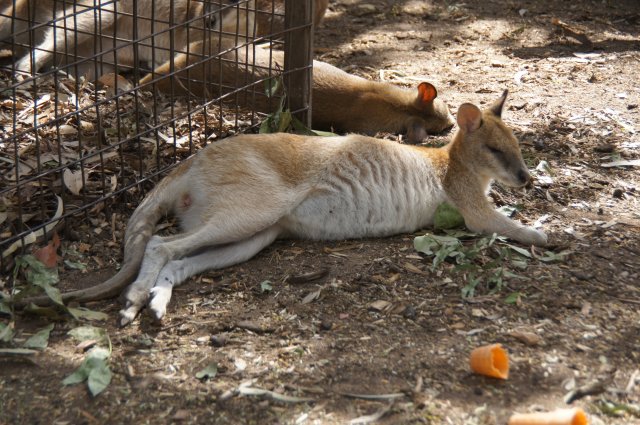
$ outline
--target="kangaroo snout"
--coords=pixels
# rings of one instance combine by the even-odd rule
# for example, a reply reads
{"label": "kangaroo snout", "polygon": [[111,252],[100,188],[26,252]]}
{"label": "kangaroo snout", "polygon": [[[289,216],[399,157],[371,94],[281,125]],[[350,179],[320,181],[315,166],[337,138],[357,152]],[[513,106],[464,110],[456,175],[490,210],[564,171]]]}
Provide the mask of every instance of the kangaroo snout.
{"label": "kangaroo snout", "polygon": [[516,176],[519,183],[519,186],[524,186],[531,180],[531,176],[527,169],[523,168],[522,168],[517,172]]}

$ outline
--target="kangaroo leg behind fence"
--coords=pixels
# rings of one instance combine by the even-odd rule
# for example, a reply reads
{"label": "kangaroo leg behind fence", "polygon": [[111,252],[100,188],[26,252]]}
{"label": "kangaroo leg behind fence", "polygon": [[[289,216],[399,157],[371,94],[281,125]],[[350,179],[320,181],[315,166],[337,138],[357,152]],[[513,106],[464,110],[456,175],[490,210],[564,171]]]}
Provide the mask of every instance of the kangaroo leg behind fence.
{"label": "kangaroo leg behind fence", "polygon": [[80,47],[89,43],[96,37],[98,31],[105,32],[114,25],[116,19],[113,1],[103,5],[99,4],[96,8],[76,4],[68,8],[57,17],[53,26],[47,29],[43,41],[32,49],[31,52],[18,61],[16,68],[18,72],[29,74],[37,73],[44,65],[52,61],[54,55],[61,54],[66,55],[71,51],[75,51]]}

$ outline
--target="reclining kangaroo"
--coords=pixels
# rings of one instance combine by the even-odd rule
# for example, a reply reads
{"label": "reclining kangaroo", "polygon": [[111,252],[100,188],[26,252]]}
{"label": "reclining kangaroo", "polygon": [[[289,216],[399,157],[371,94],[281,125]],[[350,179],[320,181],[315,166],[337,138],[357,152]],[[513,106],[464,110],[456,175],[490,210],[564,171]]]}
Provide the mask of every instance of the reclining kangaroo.
{"label": "reclining kangaroo", "polygon": [[[325,240],[385,236],[414,231],[432,224],[436,206],[446,201],[456,206],[472,231],[488,234],[496,233],[526,244],[544,245],[547,239],[544,233],[511,220],[493,208],[486,196],[492,180],[516,187],[525,185],[530,178],[516,139],[500,119],[507,91],[485,112],[468,103],[460,106],[457,116],[459,129],[449,144],[441,149],[407,145],[356,135],[323,138],[287,134],[241,135],[214,143],[182,163],[147,196],[130,218],[125,235],[124,262],[121,269],[113,278],[92,288],[64,294],[63,299],[85,301],[115,296],[137,276],[125,294],[126,306],[120,313],[122,326],[130,323],[147,303],[157,320],[164,316],[173,288],[191,276],[209,269],[222,268],[248,260],[279,237]],[[152,235],[157,221],[169,211],[180,217],[183,233],[166,237]]]}
{"label": "reclining kangaroo", "polygon": [[[347,73],[329,64],[319,61],[313,61],[312,111],[312,125],[313,129],[341,132],[350,132],[374,135],[379,132],[399,133],[406,134],[410,143],[421,143],[428,134],[439,133],[453,126],[454,120],[446,104],[437,97],[437,90],[432,84],[425,82],[418,85],[417,89],[409,90],[391,84],[372,81]],[[284,63],[284,52],[248,45],[236,46],[233,37],[216,37],[190,43],[187,53],[177,55],[140,80],[141,87],[153,82],[154,88],[162,92],[175,95],[208,96],[224,95],[227,88],[233,90],[238,87],[269,80]],[[246,102],[249,106],[265,113],[271,112],[271,100],[262,91],[262,86],[258,85],[259,89],[253,91],[247,96],[232,97],[234,101]]]}
{"label": "reclining kangaroo", "polygon": [[[7,40],[13,35],[12,43],[23,44],[34,42],[30,53],[22,57],[16,64],[16,71],[25,74],[34,74],[55,58],[69,62],[98,55],[100,62],[100,73],[113,72],[116,62],[120,68],[129,68],[137,66],[135,53],[130,41],[138,39],[137,61],[154,67],[162,64],[175,54],[184,50],[189,42],[204,38],[206,29],[227,34],[238,34],[241,39],[263,36],[270,31],[280,32],[284,30],[284,0],[250,0],[242,2],[231,0],[78,0],[74,2],[59,0],[0,0],[0,40]],[[327,8],[328,0],[320,0],[315,3],[314,23],[319,23]],[[93,79],[95,66],[91,61],[79,65],[78,74]],[[30,27],[35,27],[35,39],[30,41],[29,32]],[[75,53],[76,58],[69,57]]]}

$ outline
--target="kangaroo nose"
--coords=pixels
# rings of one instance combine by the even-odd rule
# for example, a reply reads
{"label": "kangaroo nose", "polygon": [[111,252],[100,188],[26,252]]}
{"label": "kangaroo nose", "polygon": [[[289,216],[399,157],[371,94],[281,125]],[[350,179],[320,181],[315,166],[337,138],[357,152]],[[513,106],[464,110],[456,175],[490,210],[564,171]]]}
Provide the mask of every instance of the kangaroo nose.
{"label": "kangaroo nose", "polygon": [[524,185],[530,180],[530,176],[529,172],[525,169],[521,169],[518,173],[517,175],[519,182],[523,185]]}

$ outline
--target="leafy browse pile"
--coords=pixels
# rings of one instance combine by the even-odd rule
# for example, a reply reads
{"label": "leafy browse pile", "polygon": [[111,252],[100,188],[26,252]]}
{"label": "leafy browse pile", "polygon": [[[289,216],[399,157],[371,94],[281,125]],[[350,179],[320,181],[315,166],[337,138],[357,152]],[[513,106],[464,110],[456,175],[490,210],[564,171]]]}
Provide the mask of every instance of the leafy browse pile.
{"label": "leafy browse pile", "polygon": [[[14,300],[44,292],[53,302],[53,307],[42,307],[32,304],[24,310],[29,313],[40,316],[50,321],[79,320],[105,320],[109,317],[103,313],[84,308],[67,306],[62,301],[60,291],[55,286],[59,280],[58,275],[56,249],[60,242],[49,245],[43,249],[51,255],[41,257],[43,261],[30,254],[17,257],[12,276],[13,284],[10,292],[0,291],[0,356],[26,356],[33,355],[47,348],[49,337],[55,326],[54,323],[49,323],[25,340],[21,337],[24,332],[17,327],[17,317],[13,308]],[[71,385],[86,381],[91,394],[95,396],[102,392],[111,382],[111,373],[108,363],[111,353],[111,342],[105,330],[94,326],[78,326],[67,333],[79,342],[79,347],[87,351],[83,362],[77,370],[62,381],[63,385]],[[69,267],[73,267],[77,263],[65,264]]]}
{"label": "leafy browse pile", "polygon": [[[557,253],[550,251],[540,252],[534,248],[527,250],[509,243],[506,238],[495,234],[491,236],[483,236],[463,230],[455,230],[464,224],[463,218],[455,208],[447,204],[443,204],[438,207],[434,221],[434,228],[446,231],[446,235],[439,235],[428,233],[414,239],[414,247],[417,251],[433,257],[431,270],[435,271],[449,264],[452,271],[456,274],[462,276],[465,286],[461,289],[462,297],[466,298],[475,296],[479,288],[494,294],[503,289],[508,279],[528,280],[530,278],[522,274],[527,268],[531,261],[553,262],[563,260],[571,251],[564,251]],[[506,301],[512,303],[517,301],[522,294],[514,292],[508,296]]]}

